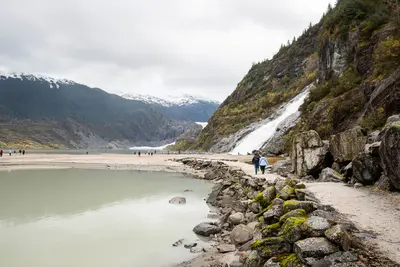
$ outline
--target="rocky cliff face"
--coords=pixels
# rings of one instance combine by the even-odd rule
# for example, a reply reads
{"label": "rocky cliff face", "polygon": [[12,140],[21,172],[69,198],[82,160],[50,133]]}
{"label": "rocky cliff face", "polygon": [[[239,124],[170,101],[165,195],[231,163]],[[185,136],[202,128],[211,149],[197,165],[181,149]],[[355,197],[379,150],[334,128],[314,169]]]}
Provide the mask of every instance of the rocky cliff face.
{"label": "rocky cliff face", "polygon": [[[287,46],[283,46],[272,59],[253,65],[249,72],[238,85],[236,89],[222,104],[210,120],[208,125],[201,134],[199,140],[191,147],[206,150],[213,150],[224,140],[231,140],[230,145],[235,147],[235,136],[243,136],[247,131],[243,129],[256,122],[265,120],[283,103],[294,97],[307,85],[314,81],[317,85],[301,108],[301,118],[294,128],[289,128],[280,134],[285,142],[277,147],[289,149],[294,134],[301,131],[314,130],[324,139],[358,125],[366,132],[371,132],[382,127],[389,116],[400,113],[400,10],[398,2],[391,0],[366,0],[362,1],[340,0],[335,8],[329,10],[317,25],[309,28],[296,40]],[[267,152],[283,150],[269,147],[264,147]]]}

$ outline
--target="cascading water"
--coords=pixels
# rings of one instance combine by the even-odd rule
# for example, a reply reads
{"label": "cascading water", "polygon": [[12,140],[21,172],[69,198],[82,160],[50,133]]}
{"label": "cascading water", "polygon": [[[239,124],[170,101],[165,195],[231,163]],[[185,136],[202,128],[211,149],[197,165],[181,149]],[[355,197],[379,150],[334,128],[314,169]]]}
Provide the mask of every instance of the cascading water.
{"label": "cascading water", "polygon": [[230,154],[234,155],[251,153],[252,151],[260,149],[264,143],[265,143],[271,138],[272,138],[279,124],[291,115],[298,111],[300,107],[304,102],[309,93],[310,88],[314,86],[314,83],[305,88],[302,92],[293,99],[282,108],[283,110],[281,114],[274,119],[265,123],[242,139],[236,146]]}

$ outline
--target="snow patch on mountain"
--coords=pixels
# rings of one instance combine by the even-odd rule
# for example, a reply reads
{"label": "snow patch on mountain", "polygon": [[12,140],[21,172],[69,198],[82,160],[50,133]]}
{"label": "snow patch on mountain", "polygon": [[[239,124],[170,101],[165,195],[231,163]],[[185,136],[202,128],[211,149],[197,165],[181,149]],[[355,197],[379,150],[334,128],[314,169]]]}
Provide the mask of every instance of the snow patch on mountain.
{"label": "snow patch on mountain", "polygon": [[45,82],[49,83],[49,87],[52,88],[57,88],[57,89],[62,85],[71,85],[76,84],[75,82],[67,79],[59,79],[39,74],[33,74],[23,73],[11,72],[5,71],[0,69],[0,80],[13,79],[19,79],[22,81],[24,80],[33,81]]}
{"label": "snow patch on mountain", "polygon": [[167,107],[176,106],[187,106],[199,103],[199,102],[203,102],[214,103],[218,105],[221,104],[217,101],[208,99],[200,97],[188,95],[178,96],[173,96],[169,95],[164,98],[156,97],[156,96],[137,94],[123,94],[124,93],[120,94],[120,96],[126,99],[133,100],[135,100],[143,102],[150,104],[155,104]]}

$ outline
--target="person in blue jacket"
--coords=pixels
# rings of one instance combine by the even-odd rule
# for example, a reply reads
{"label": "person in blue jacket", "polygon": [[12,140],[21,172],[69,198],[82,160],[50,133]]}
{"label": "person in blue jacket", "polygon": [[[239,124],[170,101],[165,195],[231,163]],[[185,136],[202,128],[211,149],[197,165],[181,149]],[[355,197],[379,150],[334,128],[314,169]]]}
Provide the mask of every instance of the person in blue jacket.
{"label": "person in blue jacket", "polygon": [[259,160],[259,164],[262,174],[266,173],[265,172],[266,166],[270,165],[269,164],[269,163],[266,157],[265,158],[263,154],[262,154]]}

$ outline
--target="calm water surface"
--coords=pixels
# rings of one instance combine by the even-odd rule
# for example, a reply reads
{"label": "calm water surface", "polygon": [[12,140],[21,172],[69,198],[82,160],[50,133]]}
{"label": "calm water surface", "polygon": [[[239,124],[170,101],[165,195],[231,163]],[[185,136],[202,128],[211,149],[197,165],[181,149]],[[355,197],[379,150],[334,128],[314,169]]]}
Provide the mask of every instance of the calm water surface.
{"label": "calm water surface", "polygon": [[[209,208],[203,200],[211,190],[212,184],[205,181],[191,179],[178,174],[151,172],[88,170],[70,169],[66,170],[45,170],[0,172],[0,266],[9,267],[102,267],[159,267],[168,266],[192,258],[192,254],[182,247],[175,248],[170,245],[181,238],[194,242],[197,238],[191,230],[196,224],[206,219]],[[173,196],[185,196],[188,200],[186,205],[174,205],[167,203]],[[189,188],[194,192],[183,192]]]}

